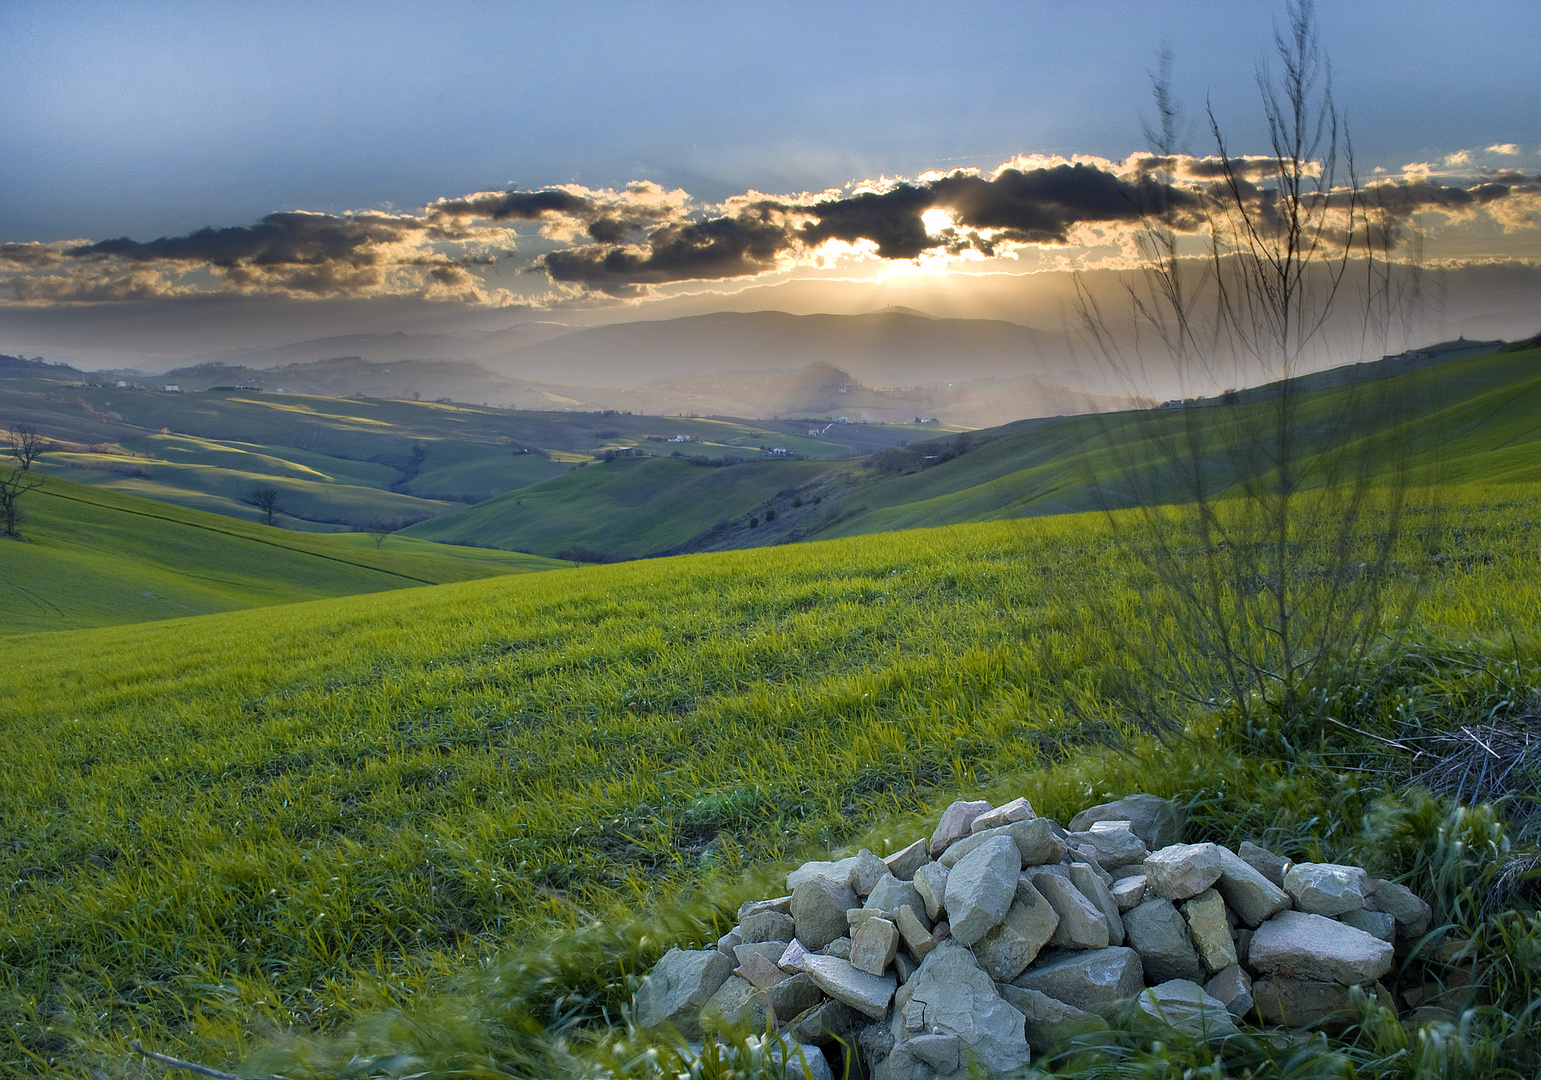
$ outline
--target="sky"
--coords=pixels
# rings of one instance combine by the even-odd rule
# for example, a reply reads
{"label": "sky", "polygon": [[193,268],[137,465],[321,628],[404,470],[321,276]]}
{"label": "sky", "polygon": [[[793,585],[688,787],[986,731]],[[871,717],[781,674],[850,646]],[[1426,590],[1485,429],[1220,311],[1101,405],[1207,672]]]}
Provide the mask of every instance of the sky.
{"label": "sky", "polygon": [[[359,330],[493,328],[531,319],[600,323],[704,308],[741,290],[791,285],[840,311],[842,287],[879,280],[923,280],[934,293],[968,292],[990,275],[1029,276],[1128,263],[1131,196],[1152,174],[1141,127],[1160,50],[1171,50],[1173,88],[1192,122],[1164,181],[1185,198],[1205,182],[1206,104],[1239,157],[1266,149],[1256,80],[1284,6],[1250,0],[1016,0],[999,3],[127,3],[0,1],[0,348],[62,357],[110,350],[184,352]],[[1423,257],[1446,261],[1530,260],[1541,252],[1541,101],[1532,63],[1541,17],[1535,0],[1319,0],[1317,25],[1361,173],[1423,237]]]}

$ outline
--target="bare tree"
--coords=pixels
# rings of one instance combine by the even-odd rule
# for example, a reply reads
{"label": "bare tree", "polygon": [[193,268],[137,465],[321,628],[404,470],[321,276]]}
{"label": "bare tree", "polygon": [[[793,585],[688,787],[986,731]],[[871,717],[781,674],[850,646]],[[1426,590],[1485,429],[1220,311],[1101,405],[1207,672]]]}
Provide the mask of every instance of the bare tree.
{"label": "bare tree", "polygon": [[23,472],[30,471],[31,464],[44,452],[49,448],[49,444],[36,427],[30,424],[23,423],[14,425],[7,431],[5,439],[8,452],[19,461]]}
{"label": "bare tree", "polygon": [[[1391,253],[1398,227],[1370,198],[1354,167],[1351,144],[1333,95],[1310,0],[1290,0],[1274,43],[1278,67],[1261,66],[1258,81],[1269,138],[1267,155],[1237,156],[1211,108],[1207,112],[1213,179],[1204,185],[1178,176],[1183,116],[1170,90],[1170,55],[1164,53],[1154,84],[1157,119],[1146,131],[1153,152],[1137,239],[1141,269],[1125,283],[1132,334],[1083,287],[1078,311],[1089,339],[1135,390],[1153,361],[1178,376],[1182,400],[1106,431],[1121,462],[1119,490],[1107,503],[1134,509],[1110,518],[1152,571],[1143,588],[1141,637],[1177,675],[1177,692],[1200,701],[1228,700],[1250,716],[1266,713],[1288,731],[1317,720],[1327,683],[1351,676],[1375,638],[1412,594],[1398,589],[1391,555],[1400,531],[1406,491],[1398,447],[1360,433],[1387,429],[1387,401],[1370,384],[1341,386],[1330,400],[1314,399],[1311,416],[1301,413],[1309,389],[1299,377],[1352,327],[1346,346],[1355,360],[1383,339],[1394,309],[1404,301]],[[1259,388],[1207,399],[1192,395],[1259,382]]]}
{"label": "bare tree", "polygon": [[41,478],[30,475],[23,469],[13,468],[6,474],[0,474],[0,523],[3,527],[3,534],[20,540],[18,528],[22,515],[18,503],[22,495],[40,486],[43,482]]}
{"label": "bare tree", "polygon": [[270,526],[274,525],[274,518],[277,508],[279,493],[277,489],[272,487],[261,487],[254,490],[250,497],[250,502],[264,512],[266,524]]}
{"label": "bare tree", "polygon": [[385,540],[402,526],[396,522],[375,521],[366,526],[365,530],[373,540],[377,549],[380,550]]}

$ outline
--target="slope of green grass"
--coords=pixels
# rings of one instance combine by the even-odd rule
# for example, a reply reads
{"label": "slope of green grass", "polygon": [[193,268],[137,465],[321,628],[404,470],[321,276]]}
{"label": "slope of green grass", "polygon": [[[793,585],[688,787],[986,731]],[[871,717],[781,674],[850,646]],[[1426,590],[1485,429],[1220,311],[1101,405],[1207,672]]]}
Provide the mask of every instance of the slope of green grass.
{"label": "slope of green grass", "polygon": [[551,555],[575,543],[611,557],[638,558],[674,548],[722,522],[749,515],[777,491],[800,486],[828,470],[824,462],[792,460],[763,460],[722,467],[693,465],[682,458],[623,458],[587,467],[539,484],[410,527],[405,534],[429,539],[529,550]]}
{"label": "slope of green grass", "polygon": [[[419,527],[434,538],[557,551],[571,542],[634,556],[649,553],[644,544],[603,544],[603,534],[677,536],[692,524],[700,530],[671,542],[695,550],[712,550],[1132,505],[1136,487],[1157,503],[1187,497],[1169,444],[1204,461],[1216,491],[1228,486],[1255,430],[1272,430],[1274,403],[1260,390],[1236,405],[1205,402],[1191,408],[1035,420],[893,448],[858,463],[810,463],[794,485],[772,472],[757,474],[722,469],[691,477],[690,499],[718,508],[715,516],[680,516],[675,501],[656,497],[660,473],[644,469],[620,475],[638,490],[576,474],[556,478],[537,489],[446,516]],[[1369,454],[1380,475],[1423,486],[1447,482],[1527,482],[1541,479],[1541,350],[1533,349],[1468,358],[1360,384],[1327,386],[1300,395],[1292,425],[1305,455],[1330,448]],[[1412,463],[1405,473],[1389,453],[1375,458],[1377,444],[1395,441]],[[541,507],[562,506],[561,511],[532,520],[532,500],[518,501],[538,490]],[[758,530],[746,527],[751,515],[762,519]],[[766,509],[776,510],[774,523],[765,524]]]}
{"label": "slope of green grass", "polygon": [[[329,1030],[381,1005],[410,1003],[493,947],[547,943],[555,930],[624,911],[854,833],[963,793],[1015,794],[1031,772],[1033,804],[1054,813],[1136,786],[1195,798],[1207,827],[1273,829],[1301,857],[1351,851],[1376,781],[1313,766],[1288,784],[1276,765],[1215,746],[1204,752],[1150,746],[1121,766],[1098,756],[1096,732],[1064,718],[1061,691],[1068,680],[1093,714],[1115,716],[1097,681],[1117,642],[1078,620],[1074,597],[1088,589],[1127,594],[1130,563],[1098,515],[957,527],[463,583],[150,624],[22,637],[0,643],[9,692],[0,698],[0,730],[10,766],[0,774],[0,973],[0,1068],[43,1071],[47,1061],[120,1062],[128,1039],[220,1064],[240,1056],[254,1029]],[[1536,545],[1541,489],[1513,485],[1452,495],[1443,543],[1459,556],[1432,565],[1423,632],[1505,642],[1523,682],[1541,654],[1533,615],[1541,604]],[[434,1036],[442,1052],[509,1030],[489,1012],[484,1020],[378,1029],[405,1046]],[[671,932],[704,939],[722,932],[716,917]],[[1085,769],[1040,772],[1069,755],[1087,754]],[[636,947],[648,956],[670,943],[654,931]],[[1385,690],[1402,716],[1417,703],[1401,691]],[[908,841],[911,825],[866,840]]]}
{"label": "slope of green grass", "polygon": [[463,548],[391,537],[377,551],[371,538],[296,533],[51,478],[23,497],[22,542],[0,536],[0,634],[119,624],[439,583],[564,566],[535,556]]}

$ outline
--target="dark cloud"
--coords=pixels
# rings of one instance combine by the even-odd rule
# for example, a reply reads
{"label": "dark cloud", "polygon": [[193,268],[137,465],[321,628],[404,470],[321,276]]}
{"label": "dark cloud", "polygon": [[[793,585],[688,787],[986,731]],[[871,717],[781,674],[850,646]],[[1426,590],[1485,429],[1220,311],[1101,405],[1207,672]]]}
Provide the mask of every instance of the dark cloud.
{"label": "dark cloud", "polygon": [[322,266],[332,264],[369,265],[379,261],[378,247],[397,242],[422,226],[413,219],[373,216],[338,217],[329,215],[291,212],[270,214],[256,225],[247,227],[205,228],[183,237],[165,237],[142,243],[125,237],[72,248],[66,253],[77,258],[117,258],[135,262],[164,262],[205,264],[226,269],[241,266]]}
{"label": "dark cloud", "polygon": [[536,191],[489,192],[463,198],[441,200],[431,205],[430,211],[450,217],[478,217],[498,221],[516,220],[535,221],[547,215],[588,216],[595,212],[595,200],[564,189],[547,189]]}
{"label": "dark cloud", "polygon": [[894,259],[916,258],[937,244],[927,234],[921,215],[935,204],[935,195],[930,187],[902,185],[885,192],[864,192],[848,198],[817,202],[804,211],[819,219],[801,229],[801,238],[811,247],[833,238],[853,243],[862,240],[875,242],[879,257]]}
{"label": "dark cloud", "polygon": [[1005,169],[991,180],[969,175],[954,175],[937,180],[932,186],[935,204],[952,210],[958,223],[973,229],[1000,230],[1004,239],[1030,243],[1063,244],[1069,242],[1069,230],[1077,224],[1133,222],[1157,206],[1178,207],[1197,204],[1196,196],[1182,190],[1150,181],[1131,183],[1106,170],[1078,163],[1029,170]]}
{"label": "dark cloud", "polygon": [[638,286],[684,280],[708,280],[751,275],[774,268],[777,257],[791,245],[788,231],[771,206],[747,209],[735,216],[662,226],[649,233],[645,247],[608,247],[592,245],[551,252],[540,263],[552,279],[620,296],[636,295]]}

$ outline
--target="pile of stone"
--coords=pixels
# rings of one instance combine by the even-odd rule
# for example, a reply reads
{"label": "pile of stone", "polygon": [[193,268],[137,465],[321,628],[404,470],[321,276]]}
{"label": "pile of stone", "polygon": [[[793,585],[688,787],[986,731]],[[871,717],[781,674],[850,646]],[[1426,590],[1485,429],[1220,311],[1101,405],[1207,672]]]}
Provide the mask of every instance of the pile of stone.
{"label": "pile of stone", "polygon": [[1431,909],[1409,890],[1348,865],[1291,862],[1249,842],[1234,851],[1212,843],[1180,844],[1181,807],[1147,794],[1081,811],[1066,828],[1035,814],[1024,798],[994,808],[987,802],[954,802],[931,835],[882,859],[866,850],[840,861],[805,863],[787,877],[788,895],[742,905],[737,926],[708,951],[670,950],[634,996],[634,1018],[642,1027],[672,1027],[690,1038],[718,1028],[775,1029],[788,1046],[801,1046],[817,1077],[828,1070],[820,1048],[857,1045],[871,1075],[880,1080],[929,1080],[935,1076],[1009,1074],[1068,1039],[1137,1011],[1194,1036],[1222,1038],[1235,1033],[1238,1018],[1293,1027],[1326,1025],[1351,1014],[1350,987],[1390,998],[1378,981],[1391,970],[1397,948],[1428,931]]}

